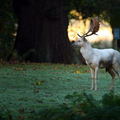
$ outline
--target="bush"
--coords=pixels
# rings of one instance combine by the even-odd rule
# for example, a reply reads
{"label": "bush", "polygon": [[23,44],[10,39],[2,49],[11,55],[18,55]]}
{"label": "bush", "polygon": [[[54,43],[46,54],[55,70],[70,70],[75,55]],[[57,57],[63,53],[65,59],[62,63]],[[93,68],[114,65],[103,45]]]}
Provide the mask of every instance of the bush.
{"label": "bush", "polygon": [[105,94],[102,98],[102,100],[95,100],[92,95],[89,95],[85,93],[82,94],[74,93],[71,95],[66,96],[65,99],[69,100],[67,102],[69,103],[65,103],[62,105],[56,106],[53,108],[45,109],[45,110],[38,113],[37,114],[35,120],[47,120],[45,119],[54,120],[120,120],[120,115],[119,117],[120,109],[120,97],[119,95],[115,95],[114,92],[109,92],[111,93]]}
{"label": "bush", "polygon": [[[48,108],[43,110],[43,109],[39,111],[31,113],[27,118],[34,120],[120,120],[120,115],[119,117],[120,109],[120,95],[117,95],[113,93],[115,92],[111,92],[104,95],[101,100],[97,100],[91,95],[89,95],[85,93],[80,94],[76,93],[71,94],[73,95],[68,95],[65,97],[66,101],[66,103],[64,103],[61,105],[57,105],[52,108]],[[0,120],[13,120],[13,116],[10,111],[4,108],[0,110]]]}

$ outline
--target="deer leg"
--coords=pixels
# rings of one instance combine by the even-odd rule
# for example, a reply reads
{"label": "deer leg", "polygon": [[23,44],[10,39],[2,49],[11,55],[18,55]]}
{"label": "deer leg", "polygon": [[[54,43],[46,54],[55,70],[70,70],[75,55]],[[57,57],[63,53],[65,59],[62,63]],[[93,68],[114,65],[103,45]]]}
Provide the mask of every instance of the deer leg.
{"label": "deer leg", "polygon": [[115,64],[113,66],[113,70],[118,76],[120,79],[120,70],[119,65]]}
{"label": "deer leg", "polygon": [[97,79],[98,67],[93,68],[95,69],[91,68],[90,71],[91,69],[91,73],[92,81],[91,90],[97,90]]}
{"label": "deer leg", "polygon": [[91,90],[94,90],[94,86],[95,86],[94,82],[94,78],[95,70],[91,68],[90,67],[91,75],[92,82],[91,86]]}
{"label": "deer leg", "polygon": [[113,69],[111,68],[107,68],[107,72],[111,75],[112,79],[112,81],[110,86],[110,90],[112,90],[114,87],[115,75],[115,73]]}
{"label": "deer leg", "polygon": [[97,77],[98,71],[98,67],[96,67],[95,70],[94,82],[95,88],[94,86],[94,90],[97,90]]}

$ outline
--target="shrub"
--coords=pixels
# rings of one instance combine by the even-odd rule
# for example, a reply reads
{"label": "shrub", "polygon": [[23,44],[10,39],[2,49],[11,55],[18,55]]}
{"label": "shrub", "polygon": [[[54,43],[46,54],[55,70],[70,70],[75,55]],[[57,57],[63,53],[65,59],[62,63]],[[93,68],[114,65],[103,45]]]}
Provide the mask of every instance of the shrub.
{"label": "shrub", "polygon": [[[55,105],[55,106],[51,108],[43,109],[39,111],[31,113],[28,117],[30,120],[30,118],[33,120],[120,120],[120,115],[119,117],[120,109],[120,95],[115,95],[113,91],[109,93],[108,93],[103,96],[101,100],[96,100],[91,94],[81,93],[83,94],[73,93],[72,95],[68,95],[65,97],[66,103],[64,103],[60,105]],[[10,111],[9,110],[4,108],[0,110],[0,120],[13,120],[13,117]]]}
{"label": "shrub", "polygon": [[65,99],[69,100],[67,101],[68,102],[61,105],[57,106],[56,106],[53,108],[45,109],[45,110],[38,113],[37,114],[35,120],[47,120],[45,119],[54,120],[120,120],[120,115],[119,117],[120,109],[120,97],[119,95],[115,95],[114,92],[110,92],[110,93],[104,95],[101,100],[95,100],[93,96],[85,93],[82,94],[74,93],[71,95],[66,96]]}

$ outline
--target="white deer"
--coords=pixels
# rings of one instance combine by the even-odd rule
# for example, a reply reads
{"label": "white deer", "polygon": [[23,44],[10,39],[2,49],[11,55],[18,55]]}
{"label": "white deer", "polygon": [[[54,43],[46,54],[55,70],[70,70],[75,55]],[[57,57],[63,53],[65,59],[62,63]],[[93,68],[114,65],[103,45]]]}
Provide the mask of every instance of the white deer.
{"label": "white deer", "polygon": [[91,24],[90,28],[87,33],[86,33],[82,36],[81,37],[78,33],[78,35],[80,38],[76,41],[75,41],[73,45],[81,46],[80,47],[80,51],[82,55],[86,62],[86,63],[89,67],[91,72],[92,82],[91,89],[93,90],[97,90],[97,75],[99,68],[105,68],[107,73],[108,72],[111,75],[112,79],[112,80],[111,84],[110,89],[113,89],[114,87],[114,83],[115,77],[116,75],[120,76],[120,54],[117,50],[111,49],[102,49],[92,48],[91,44],[87,41],[86,37],[89,36],[93,35],[94,34],[98,31],[99,27],[99,22],[98,18],[95,18],[91,20]]}

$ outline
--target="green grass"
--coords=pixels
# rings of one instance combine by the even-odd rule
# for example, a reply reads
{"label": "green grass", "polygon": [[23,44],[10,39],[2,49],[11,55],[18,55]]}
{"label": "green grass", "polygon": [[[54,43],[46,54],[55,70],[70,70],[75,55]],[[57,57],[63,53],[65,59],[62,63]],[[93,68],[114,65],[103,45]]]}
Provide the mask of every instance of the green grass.
{"label": "green grass", "polygon": [[[108,92],[110,92],[109,91],[108,87],[111,81],[111,77],[106,73],[102,70],[99,73],[99,77],[98,84],[99,90],[95,91],[90,90],[91,83],[90,74],[88,67],[85,66],[75,65],[51,64],[28,64],[12,65],[6,64],[8,65],[0,65],[0,106],[8,109],[13,113],[15,117],[19,116],[20,112],[21,109],[25,111],[25,114],[31,114],[34,110],[41,109],[57,105],[66,102],[64,98],[66,95],[71,94],[75,92],[81,93],[85,91],[86,93],[91,94],[97,98],[95,99],[99,99],[103,96],[102,95]],[[115,92],[119,94],[120,88],[120,81],[116,78]]]}

